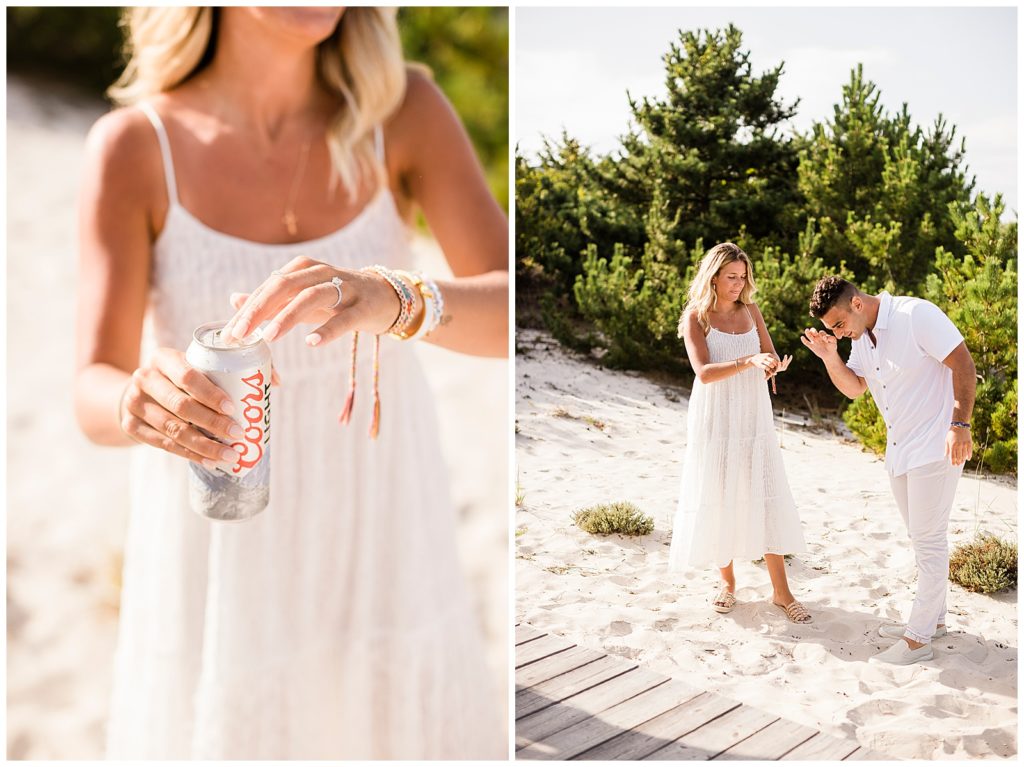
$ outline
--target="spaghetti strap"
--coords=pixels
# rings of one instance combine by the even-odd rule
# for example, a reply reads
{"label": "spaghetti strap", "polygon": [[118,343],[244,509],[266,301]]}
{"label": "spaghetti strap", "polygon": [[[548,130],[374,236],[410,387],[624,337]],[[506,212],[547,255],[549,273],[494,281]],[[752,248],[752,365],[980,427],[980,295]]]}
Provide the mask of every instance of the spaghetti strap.
{"label": "spaghetti strap", "polygon": [[376,159],[383,165],[385,162],[385,150],[382,126],[378,124],[374,129],[374,146]]}
{"label": "spaghetti strap", "polygon": [[178,201],[173,162],[170,146],[165,128],[155,109],[147,102],[139,102],[138,106],[150,121],[157,135],[161,151],[168,196],[170,205],[176,205]]}
{"label": "spaghetti strap", "polygon": [[757,327],[757,323],[752,314],[749,307],[749,304],[743,304],[747,312],[748,316],[751,320],[755,328]]}

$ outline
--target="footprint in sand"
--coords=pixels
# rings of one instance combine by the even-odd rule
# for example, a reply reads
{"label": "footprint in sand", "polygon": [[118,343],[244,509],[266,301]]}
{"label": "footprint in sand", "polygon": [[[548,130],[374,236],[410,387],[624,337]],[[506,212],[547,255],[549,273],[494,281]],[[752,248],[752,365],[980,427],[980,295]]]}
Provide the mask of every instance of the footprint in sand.
{"label": "footprint in sand", "polygon": [[608,580],[613,584],[618,586],[627,587],[633,585],[637,579],[633,577],[625,576],[618,575],[620,576],[611,576]]}
{"label": "footprint in sand", "polygon": [[626,621],[614,621],[609,624],[607,635],[612,636],[625,636],[631,634],[633,630],[632,625]]}
{"label": "footprint in sand", "polygon": [[912,710],[917,706],[917,702],[912,703],[876,698],[850,709],[847,713],[847,718],[856,725],[862,726],[868,723],[877,722],[880,717],[898,717],[910,713],[910,717],[917,716]]}
{"label": "footprint in sand", "polygon": [[674,618],[670,618],[657,621],[653,624],[653,628],[658,631],[672,631],[678,621]]}
{"label": "footprint in sand", "polygon": [[635,660],[644,654],[642,649],[619,645],[612,645],[610,644],[603,647],[608,653],[624,657]]}

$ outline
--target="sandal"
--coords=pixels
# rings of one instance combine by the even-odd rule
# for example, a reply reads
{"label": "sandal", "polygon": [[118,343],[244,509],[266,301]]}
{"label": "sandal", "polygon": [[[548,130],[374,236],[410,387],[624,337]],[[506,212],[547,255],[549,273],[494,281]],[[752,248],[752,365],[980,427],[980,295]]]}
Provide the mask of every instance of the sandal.
{"label": "sandal", "polygon": [[801,624],[811,623],[813,619],[811,615],[803,604],[795,600],[788,605],[784,606],[778,603],[772,603],[783,610],[790,622]]}
{"label": "sandal", "polygon": [[727,587],[723,586],[714,599],[712,603],[712,608],[719,613],[728,613],[733,609],[737,601],[735,595],[729,591]]}

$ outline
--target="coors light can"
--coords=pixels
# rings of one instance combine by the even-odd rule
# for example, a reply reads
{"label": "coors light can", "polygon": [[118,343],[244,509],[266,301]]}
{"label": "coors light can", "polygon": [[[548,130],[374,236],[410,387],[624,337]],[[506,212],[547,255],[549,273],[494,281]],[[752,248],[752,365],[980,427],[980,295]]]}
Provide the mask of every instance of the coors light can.
{"label": "coors light can", "polygon": [[263,510],[269,502],[270,456],[270,417],[271,357],[269,345],[257,336],[251,336],[240,342],[222,340],[220,335],[225,322],[203,324],[196,329],[186,353],[187,362],[205,375],[228,395],[235,408],[234,418],[244,432],[243,437],[230,444],[239,454],[233,465],[225,462],[214,470],[190,461],[189,492],[191,507],[198,513],[210,519],[236,521],[249,519]]}

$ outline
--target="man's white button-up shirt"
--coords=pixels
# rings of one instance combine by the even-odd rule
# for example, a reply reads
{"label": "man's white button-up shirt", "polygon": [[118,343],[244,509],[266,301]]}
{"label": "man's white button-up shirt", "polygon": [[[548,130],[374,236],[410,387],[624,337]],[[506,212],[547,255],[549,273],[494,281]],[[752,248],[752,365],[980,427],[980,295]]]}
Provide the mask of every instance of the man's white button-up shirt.
{"label": "man's white button-up shirt", "polygon": [[887,427],[886,468],[890,475],[898,476],[920,466],[944,460],[946,434],[950,427],[954,403],[951,371],[942,361],[964,340],[957,328],[937,306],[925,300],[911,297],[893,296],[883,291],[873,333],[877,342],[873,344],[867,331],[853,341],[848,366],[855,374],[864,378]]}

